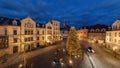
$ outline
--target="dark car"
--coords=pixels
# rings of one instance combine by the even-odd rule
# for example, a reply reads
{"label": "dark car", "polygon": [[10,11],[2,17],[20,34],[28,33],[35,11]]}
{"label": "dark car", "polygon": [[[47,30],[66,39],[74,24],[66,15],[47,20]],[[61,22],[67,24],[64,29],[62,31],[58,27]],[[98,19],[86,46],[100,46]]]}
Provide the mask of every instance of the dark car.
{"label": "dark car", "polygon": [[63,64],[63,60],[64,59],[55,57],[53,61],[53,64],[59,64],[63,65],[64,63]]}
{"label": "dark car", "polygon": [[92,47],[88,47],[87,50],[88,52],[93,53],[94,53],[94,51]]}

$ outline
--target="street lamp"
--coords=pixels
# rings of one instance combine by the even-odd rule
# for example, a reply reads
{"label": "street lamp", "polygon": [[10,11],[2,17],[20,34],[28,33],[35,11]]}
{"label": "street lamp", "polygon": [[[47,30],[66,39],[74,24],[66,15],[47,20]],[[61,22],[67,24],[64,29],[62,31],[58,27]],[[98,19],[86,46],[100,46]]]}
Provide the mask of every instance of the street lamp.
{"label": "street lamp", "polygon": [[112,48],[114,49],[113,50],[115,53],[114,57],[118,56],[117,55],[116,50],[117,52],[118,47],[116,46]]}

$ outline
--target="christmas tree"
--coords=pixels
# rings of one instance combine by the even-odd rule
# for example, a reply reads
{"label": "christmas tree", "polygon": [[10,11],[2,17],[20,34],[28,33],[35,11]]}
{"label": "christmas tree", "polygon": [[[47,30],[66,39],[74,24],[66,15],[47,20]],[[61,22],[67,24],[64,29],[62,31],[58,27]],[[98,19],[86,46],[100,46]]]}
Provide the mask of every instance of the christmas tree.
{"label": "christmas tree", "polygon": [[82,52],[81,48],[77,34],[77,32],[75,28],[73,27],[71,27],[68,35],[66,46],[66,48],[68,55],[73,56],[82,56]]}

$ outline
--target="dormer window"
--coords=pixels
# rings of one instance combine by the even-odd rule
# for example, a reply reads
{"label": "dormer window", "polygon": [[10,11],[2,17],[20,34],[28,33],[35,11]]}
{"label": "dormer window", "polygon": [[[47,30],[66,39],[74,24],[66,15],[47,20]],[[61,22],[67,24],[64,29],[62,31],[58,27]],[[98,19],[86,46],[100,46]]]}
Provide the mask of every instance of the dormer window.
{"label": "dormer window", "polygon": [[105,31],[104,27],[101,31],[101,32],[105,32]]}
{"label": "dormer window", "polygon": [[44,27],[44,25],[41,26]]}
{"label": "dormer window", "polygon": [[16,26],[17,25],[17,21],[15,19],[12,23],[14,23],[12,24]]}
{"label": "dormer window", "polygon": [[94,32],[94,29],[89,30],[92,32]]}
{"label": "dormer window", "polygon": [[96,32],[99,32],[99,29],[96,29]]}
{"label": "dormer window", "polygon": [[41,25],[37,24],[37,28],[38,27]]}

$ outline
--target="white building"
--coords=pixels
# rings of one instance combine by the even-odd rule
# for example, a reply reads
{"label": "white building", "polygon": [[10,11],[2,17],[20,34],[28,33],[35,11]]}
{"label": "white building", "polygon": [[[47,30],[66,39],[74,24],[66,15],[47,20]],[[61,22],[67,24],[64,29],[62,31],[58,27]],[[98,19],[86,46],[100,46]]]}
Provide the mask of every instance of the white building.
{"label": "white building", "polygon": [[56,41],[60,41],[61,39],[60,29],[60,25],[58,24],[61,24],[57,21],[51,20],[53,21],[48,22],[48,23],[43,25],[37,24],[35,23],[37,22],[33,21],[29,16],[26,18],[21,20],[17,20],[6,18],[1,18],[0,23],[0,45],[1,43],[0,48],[0,55],[1,53],[0,57],[1,56],[5,54],[10,54],[19,52],[23,52],[25,47],[26,52],[27,51],[29,51],[38,47],[40,47],[40,45],[46,45],[46,43],[55,43]]}
{"label": "white building", "polygon": [[107,47],[112,48],[114,48],[116,45],[119,49],[120,47],[120,20],[116,20],[112,25],[111,27],[113,28],[109,31],[106,31],[106,41]]}
{"label": "white building", "polygon": [[60,30],[60,22],[53,20],[51,21],[49,21],[49,22],[45,24],[46,34],[46,39],[45,37],[46,42],[51,44],[57,42],[55,41],[59,41],[62,40]]}

